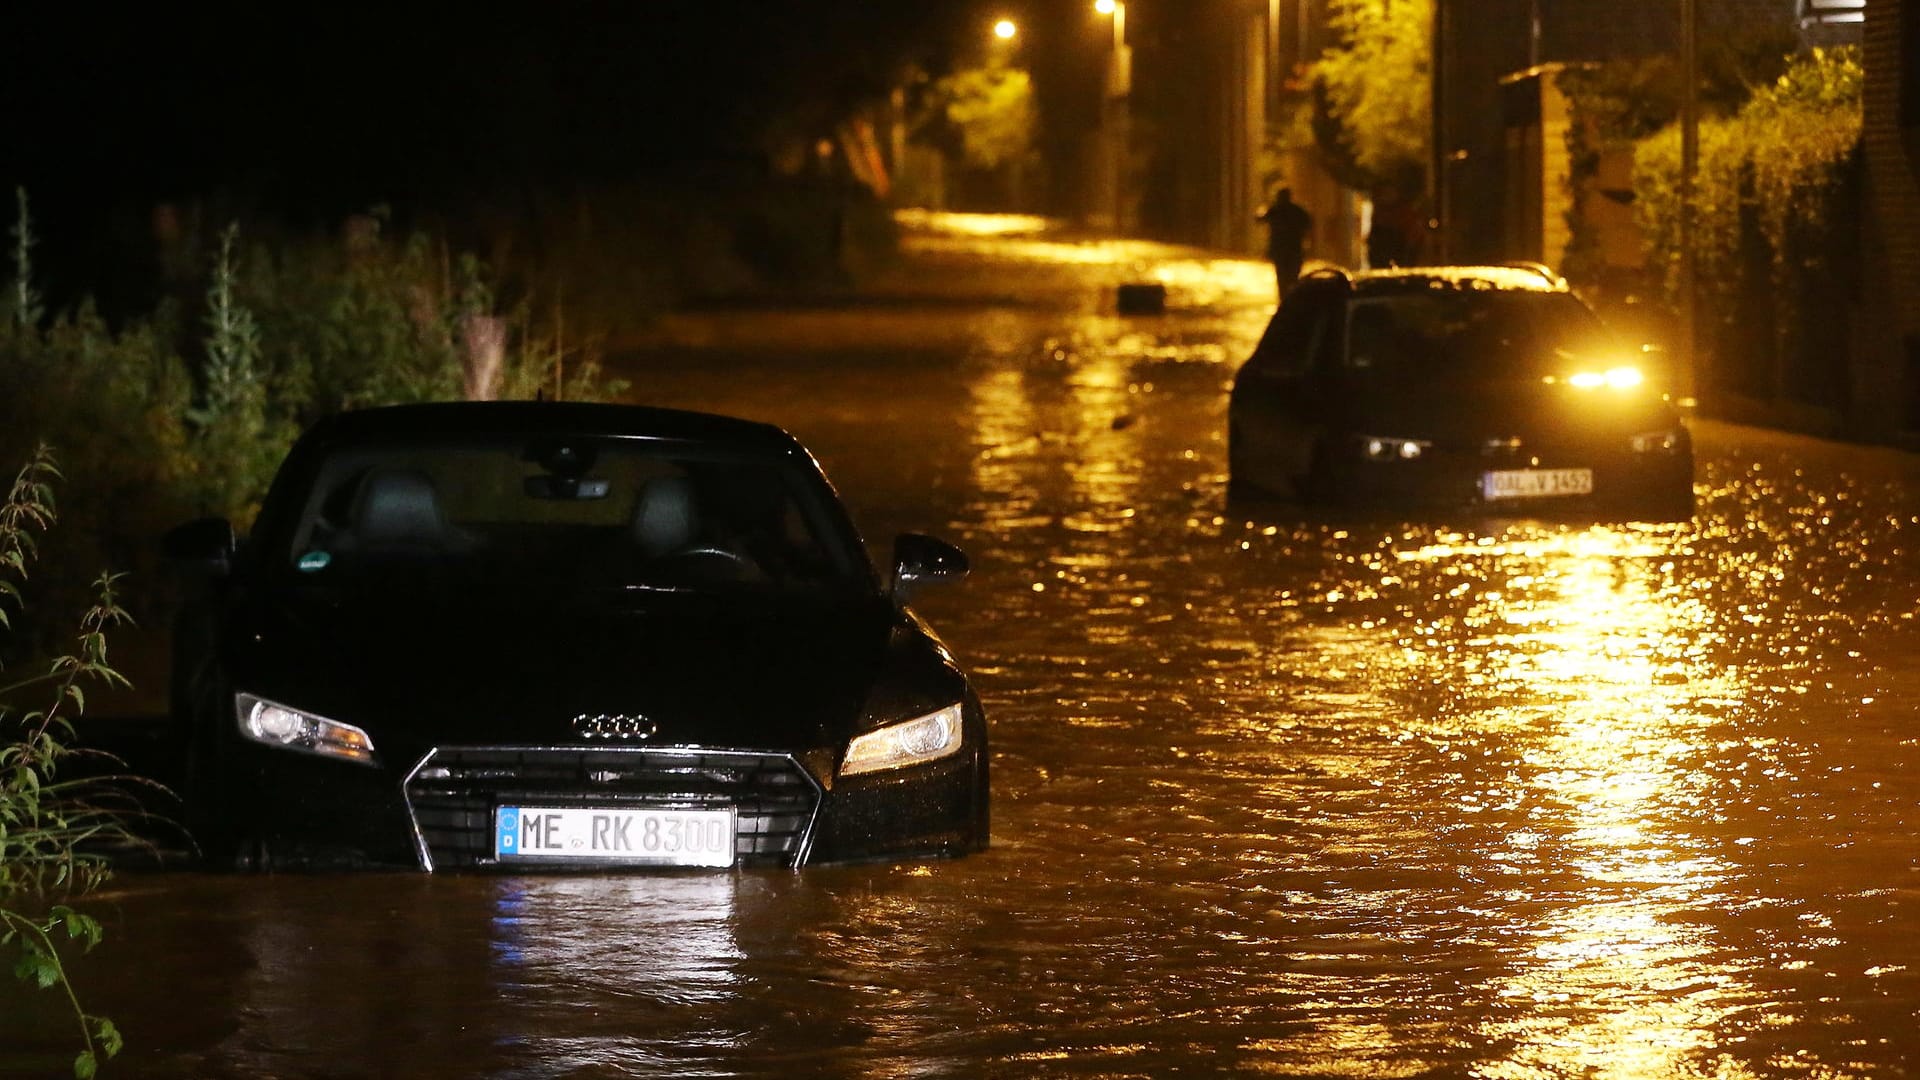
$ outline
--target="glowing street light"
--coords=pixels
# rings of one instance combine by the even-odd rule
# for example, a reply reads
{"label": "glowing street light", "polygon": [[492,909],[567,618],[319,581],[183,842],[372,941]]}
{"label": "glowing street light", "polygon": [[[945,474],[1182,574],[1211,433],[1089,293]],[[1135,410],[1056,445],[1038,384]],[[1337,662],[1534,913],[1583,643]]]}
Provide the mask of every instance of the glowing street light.
{"label": "glowing street light", "polygon": [[1013,39],[1017,33],[1017,26],[1011,19],[1001,19],[994,24],[993,31],[996,37],[1004,41]]}
{"label": "glowing street light", "polygon": [[1131,120],[1130,105],[1132,63],[1131,49],[1127,44],[1127,6],[1124,0],[1094,0],[1093,7],[1098,14],[1111,20],[1111,47],[1108,58],[1100,128],[1102,185],[1111,201],[1109,220],[1115,232],[1125,233],[1129,227],[1126,192]]}

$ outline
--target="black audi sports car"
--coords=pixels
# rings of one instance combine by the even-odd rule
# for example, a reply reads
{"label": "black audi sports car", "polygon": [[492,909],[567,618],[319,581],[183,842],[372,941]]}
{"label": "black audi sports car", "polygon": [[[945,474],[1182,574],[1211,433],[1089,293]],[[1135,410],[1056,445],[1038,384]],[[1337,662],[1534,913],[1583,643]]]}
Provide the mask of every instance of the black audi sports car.
{"label": "black audi sports car", "polygon": [[957,661],[906,604],[918,586],[965,575],[965,555],[931,536],[902,535],[883,583],[837,496],[806,449],[781,429],[726,417],[625,406],[526,402],[404,406],[349,413],[318,423],[289,452],[244,543],[223,520],[194,521],[168,534],[169,555],[196,569],[199,584],[176,629],[173,708],[189,753],[184,796],[195,841],[215,864],[520,869],[779,865],[963,854],[986,846],[989,834],[987,722]]}
{"label": "black audi sports car", "polygon": [[1233,384],[1229,410],[1230,498],[1277,496],[1313,503],[1410,508],[1455,508],[1506,516],[1565,512],[1655,520],[1690,519],[1693,509],[1691,438],[1649,353],[1624,350],[1590,309],[1557,277],[1536,266],[1422,267],[1348,275],[1334,270],[1311,275],[1291,291]]}

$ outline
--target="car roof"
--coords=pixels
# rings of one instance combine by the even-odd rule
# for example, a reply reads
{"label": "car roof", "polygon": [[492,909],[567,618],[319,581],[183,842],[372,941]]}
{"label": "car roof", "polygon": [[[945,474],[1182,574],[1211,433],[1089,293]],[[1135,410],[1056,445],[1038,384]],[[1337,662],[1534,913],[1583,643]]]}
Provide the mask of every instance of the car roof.
{"label": "car roof", "polygon": [[503,432],[516,434],[591,435],[710,443],[780,453],[803,448],[793,436],[777,426],[717,414],[635,405],[577,402],[508,401],[500,402],[449,402],[387,406],[342,412],[319,422],[306,434],[309,441],[330,443],[473,435]]}
{"label": "car roof", "polygon": [[1534,263],[1513,264],[1424,266],[1370,270],[1349,274],[1332,272],[1348,280],[1356,296],[1388,294],[1435,289],[1542,292],[1565,293],[1570,291],[1568,284],[1548,267]]}

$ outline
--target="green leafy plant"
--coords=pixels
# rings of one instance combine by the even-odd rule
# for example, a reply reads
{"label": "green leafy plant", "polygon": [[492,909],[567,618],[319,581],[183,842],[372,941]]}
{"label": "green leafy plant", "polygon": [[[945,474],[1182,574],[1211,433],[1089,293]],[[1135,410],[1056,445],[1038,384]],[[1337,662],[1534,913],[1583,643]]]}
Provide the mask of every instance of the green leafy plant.
{"label": "green leafy plant", "polygon": [[[183,233],[161,255],[178,290],[148,313],[109,324],[89,303],[48,313],[32,276],[40,241],[24,193],[17,192],[0,304],[0,461],[25,461],[42,440],[61,447],[63,467],[88,481],[64,492],[65,541],[37,574],[39,611],[78,611],[91,597],[95,567],[127,569],[124,602],[145,621],[162,619],[171,600],[152,538],[188,516],[223,515],[245,529],[282,457],[301,428],[342,409],[466,397],[471,357],[489,361],[475,396],[602,400],[622,394],[625,385],[601,374],[596,336],[574,331],[569,340],[539,324],[527,299],[503,305],[490,267],[421,234],[399,243],[383,235],[378,213],[354,219],[340,237],[250,236],[229,224],[203,254],[200,239]],[[17,650],[51,652],[63,628],[30,616],[14,635]]]}
{"label": "green leafy plant", "polygon": [[[96,568],[111,566],[132,572],[127,606],[141,612],[160,587],[159,553],[150,538],[194,511],[187,492],[199,466],[185,418],[194,393],[189,369],[174,348],[180,321],[173,304],[114,329],[87,302],[60,314],[35,313],[23,320],[14,309],[23,299],[38,308],[31,258],[35,246],[14,244],[10,278],[0,290],[0,462],[28,461],[42,440],[62,446],[62,467],[89,482],[63,491],[62,517],[68,524],[56,553],[36,571],[36,606],[10,634],[12,652],[55,652],[66,629],[38,613],[82,610],[92,596]],[[25,197],[17,193],[14,234],[34,234]]]}
{"label": "green leafy plant", "polygon": [[1315,134],[1329,166],[1352,186],[1375,191],[1390,183],[1409,187],[1426,170],[1431,136],[1430,72],[1433,0],[1332,0],[1328,20],[1339,41],[1313,64]]}
{"label": "green leafy plant", "polygon": [[[1600,262],[1593,222],[1581,205],[1596,184],[1604,154],[1634,154],[1636,145],[1674,124],[1683,109],[1683,85],[1676,56],[1656,55],[1565,66],[1553,78],[1570,103],[1572,115],[1566,134],[1569,169],[1568,247],[1560,270],[1572,281],[1600,285],[1609,272]],[[1733,33],[1712,36],[1701,45],[1698,102],[1709,127],[1739,113],[1757,94],[1768,94],[1787,71],[1799,44],[1791,30],[1769,23],[1744,27]],[[1639,192],[1608,191],[1607,197],[1639,197]],[[1635,272],[1631,289],[1645,288]]]}
{"label": "green leafy plant", "polygon": [[[1787,354],[1809,342],[1811,310],[1804,298],[1852,272],[1829,239],[1849,234],[1839,226],[1848,209],[1850,176],[1862,132],[1864,75],[1857,48],[1818,49],[1792,58],[1772,84],[1759,88],[1735,114],[1702,120],[1692,206],[1694,258],[1703,323],[1734,344],[1722,350],[1730,378],[1744,380],[1741,390],[1776,393],[1786,388],[1758,386],[1771,377],[1731,366],[1739,362],[1751,369],[1755,346]],[[1680,132],[1672,125],[1636,143],[1634,203],[1651,258],[1665,278],[1668,296],[1678,300],[1682,201]]]}
{"label": "green leafy plant", "polygon": [[[383,235],[383,214],[356,217],[345,243],[292,240],[271,251],[259,246],[230,265],[235,299],[256,316],[260,330],[255,361],[268,392],[265,415],[285,427],[276,449],[283,450],[292,432],[330,414],[351,408],[459,399],[475,389],[497,398],[603,399],[621,388],[602,379],[576,340],[572,348],[535,328],[528,303],[501,312],[486,264],[471,254],[456,254],[422,233],[397,242]],[[476,359],[485,360],[485,378],[471,378]],[[475,348],[482,333],[491,349]]]}
{"label": "green leafy plant", "polygon": [[222,232],[207,291],[206,334],[198,400],[185,414],[192,432],[193,460],[204,465],[196,474],[196,500],[200,512],[249,521],[293,435],[286,425],[271,417],[261,358],[261,333],[253,311],[238,297],[237,224],[231,224]]}
{"label": "green leafy plant", "polygon": [[[104,933],[98,920],[73,906],[72,900],[101,886],[112,872],[100,845],[135,841],[127,825],[133,805],[118,798],[114,778],[71,774],[89,753],[76,748],[71,718],[85,709],[85,683],[125,684],[108,662],[106,631],[126,618],[116,600],[114,575],[99,577],[97,598],[82,616],[74,650],[53,659],[40,671],[0,684],[0,948],[12,953],[14,977],[29,985],[63,994],[75,1020],[81,1047],[73,1062],[74,1075],[85,1080],[122,1048],[122,1037],[110,1019],[86,1011],[73,984],[66,957],[75,947],[84,953],[98,945]],[[50,452],[43,446],[19,473],[0,506],[0,627],[10,628],[23,599],[20,587],[38,553],[36,534],[43,534],[55,521],[53,481],[59,476]]]}
{"label": "green leafy plant", "polygon": [[44,314],[40,298],[33,285],[31,256],[35,241],[25,188],[15,188],[17,211],[14,225],[8,232],[14,241],[10,254],[14,272],[12,295],[12,321],[17,332],[25,332],[37,326]]}
{"label": "green leafy plant", "polygon": [[1037,119],[1031,75],[1025,70],[997,62],[982,66],[961,69],[937,81],[933,95],[937,122],[945,124],[967,167],[989,170],[1026,161],[1032,155]]}

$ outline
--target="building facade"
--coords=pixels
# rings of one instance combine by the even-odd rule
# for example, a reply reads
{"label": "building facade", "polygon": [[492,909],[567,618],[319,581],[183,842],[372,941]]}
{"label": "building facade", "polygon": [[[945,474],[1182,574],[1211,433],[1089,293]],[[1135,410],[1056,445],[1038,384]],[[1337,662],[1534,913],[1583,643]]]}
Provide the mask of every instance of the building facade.
{"label": "building facade", "polygon": [[1863,56],[1866,75],[1863,148],[1864,180],[1862,313],[1853,342],[1851,427],[1863,435],[1920,449],[1920,3],[1915,0],[1872,0],[1865,8]]}
{"label": "building facade", "polygon": [[[1537,225],[1517,226],[1509,216],[1558,197],[1558,192],[1512,189],[1541,177],[1551,180],[1558,171],[1549,159],[1543,168],[1515,163],[1510,148],[1528,123],[1557,119],[1551,86],[1512,87],[1535,75],[1587,63],[1677,54],[1681,43],[1680,2],[1622,4],[1608,0],[1436,0],[1432,192],[1437,233],[1433,247],[1444,260],[1460,262],[1540,257],[1553,249],[1551,241],[1538,245],[1529,239]],[[1855,3],[1859,0],[1696,0],[1699,39],[1704,43],[1728,44],[1745,40],[1804,47],[1860,41],[1859,22],[1828,21],[1808,14],[1807,3]],[[1550,138],[1537,147],[1550,158],[1555,148]]]}
{"label": "building facade", "polygon": [[1311,95],[1306,69],[1332,39],[1327,24],[1328,0],[1129,0],[1125,7],[1132,72],[1129,105],[1131,128],[1125,183],[1131,224],[1148,236],[1251,254],[1264,251],[1265,232],[1255,216],[1279,186],[1289,187],[1314,219],[1311,256],[1353,266],[1362,258],[1360,197],[1333,177],[1310,146],[1291,140],[1285,122]]}

